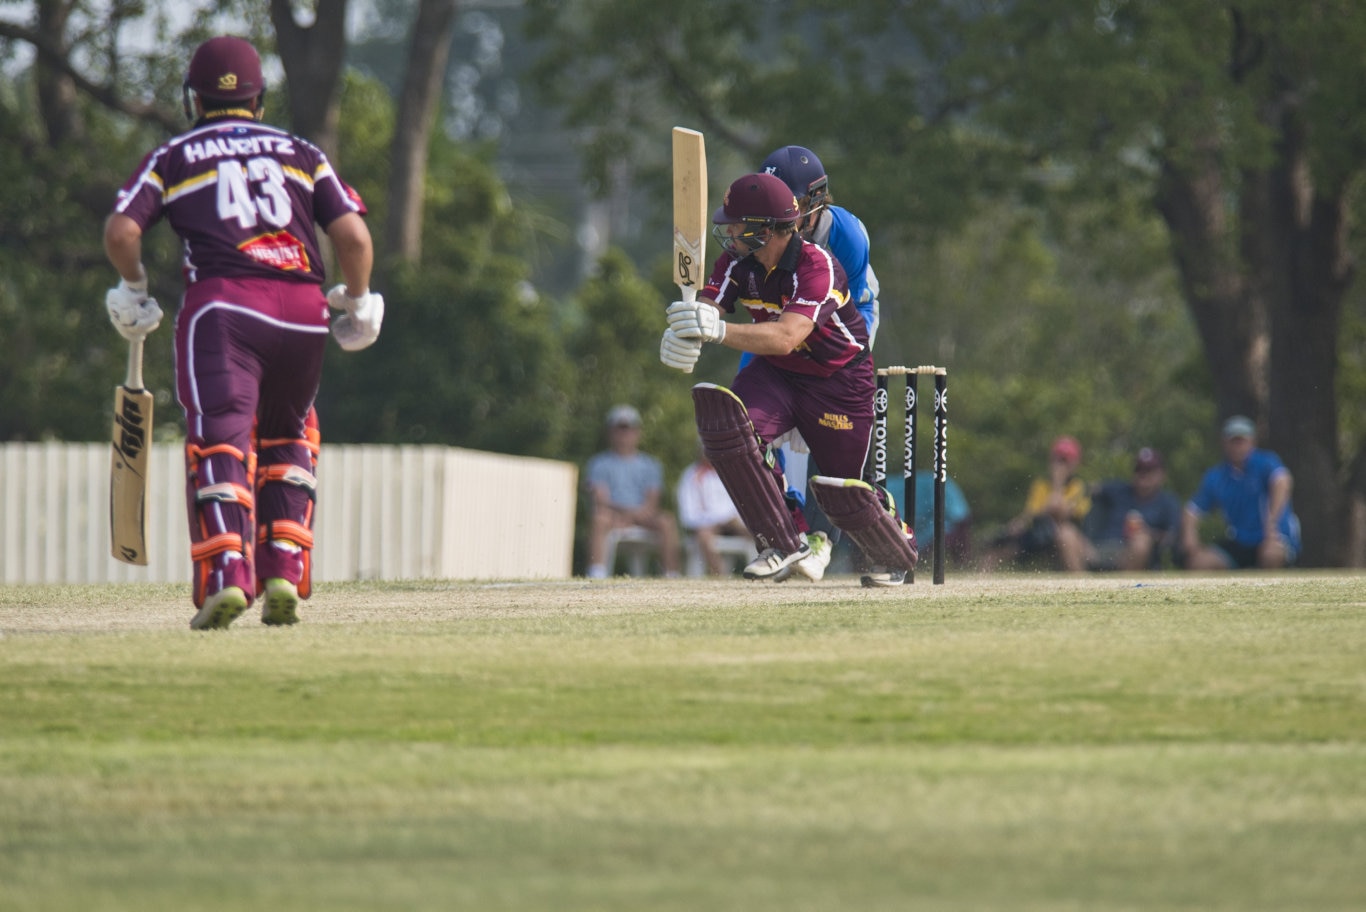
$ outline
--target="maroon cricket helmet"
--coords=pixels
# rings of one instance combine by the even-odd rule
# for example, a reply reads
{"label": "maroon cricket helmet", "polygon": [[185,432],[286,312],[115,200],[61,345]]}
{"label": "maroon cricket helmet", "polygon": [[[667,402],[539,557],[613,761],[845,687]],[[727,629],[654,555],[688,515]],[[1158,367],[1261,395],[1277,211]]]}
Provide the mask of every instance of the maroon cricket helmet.
{"label": "maroon cricket helmet", "polygon": [[792,192],[785,182],[772,174],[752,173],[743,176],[732,183],[725,194],[722,207],[718,208],[713,215],[713,222],[717,224],[733,224],[742,222],[776,224],[796,221],[802,215]]}
{"label": "maroon cricket helmet", "polygon": [[259,96],[265,89],[260,57],[253,45],[245,39],[233,36],[219,36],[206,41],[199,46],[192,57],[186,75],[184,86],[204,98],[231,101],[245,101]]}

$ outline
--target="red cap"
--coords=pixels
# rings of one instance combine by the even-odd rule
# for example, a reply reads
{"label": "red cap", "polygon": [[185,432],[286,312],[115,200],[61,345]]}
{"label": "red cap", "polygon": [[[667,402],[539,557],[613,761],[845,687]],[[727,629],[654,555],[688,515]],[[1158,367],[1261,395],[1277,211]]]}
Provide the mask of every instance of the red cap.
{"label": "red cap", "polygon": [[1061,459],[1074,466],[1080,463],[1082,452],[1081,444],[1073,437],[1069,436],[1061,436],[1053,442],[1050,452],[1052,457]]}
{"label": "red cap", "polygon": [[219,36],[206,41],[198,47],[191,59],[185,81],[185,86],[205,98],[234,101],[251,99],[261,94],[265,88],[260,57],[250,42],[235,36]]}
{"label": "red cap", "polygon": [[797,202],[790,188],[779,178],[771,174],[755,173],[742,176],[731,184],[724,197],[722,207],[717,209],[712,217],[715,224],[732,224],[747,220],[771,220],[779,223],[796,221],[801,215]]}

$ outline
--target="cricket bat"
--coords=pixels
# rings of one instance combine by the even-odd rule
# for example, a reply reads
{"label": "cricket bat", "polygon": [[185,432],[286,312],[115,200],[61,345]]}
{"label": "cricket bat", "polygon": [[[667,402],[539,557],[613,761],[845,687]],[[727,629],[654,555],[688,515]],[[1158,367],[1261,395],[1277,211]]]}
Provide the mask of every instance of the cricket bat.
{"label": "cricket bat", "polygon": [[131,340],[126,381],[115,392],[110,487],[111,556],[126,563],[144,566],[148,564],[146,542],[146,494],[150,439],[153,419],[153,395],[143,387],[142,371],[144,339]]}
{"label": "cricket bat", "polygon": [[672,133],[673,200],[675,277],[684,301],[693,301],[706,278],[705,243],[708,218],[708,180],[703,133],[682,127],[674,127]]}

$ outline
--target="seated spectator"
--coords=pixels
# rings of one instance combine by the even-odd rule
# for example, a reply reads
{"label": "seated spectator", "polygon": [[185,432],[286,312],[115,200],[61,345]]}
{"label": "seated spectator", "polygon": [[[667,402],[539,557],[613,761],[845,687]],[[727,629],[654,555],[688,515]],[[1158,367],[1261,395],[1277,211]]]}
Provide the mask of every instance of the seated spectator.
{"label": "seated spectator", "polygon": [[709,575],[722,575],[729,572],[726,560],[716,547],[717,536],[750,536],[730,496],[704,452],[699,451],[698,459],[683,471],[676,489],[676,499],[680,524],[686,532],[693,536]]}
{"label": "seated spectator", "polygon": [[1032,481],[1022,510],[993,540],[983,560],[982,570],[993,571],[1008,563],[1044,562],[1053,568],[1076,572],[1084,570],[1085,564],[1080,525],[1091,508],[1088,486],[1077,474],[1082,454],[1080,443],[1071,436],[1060,436],[1050,447],[1048,475]]}
{"label": "seated spectator", "polygon": [[659,460],[640,451],[641,417],[636,409],[628,405],[617,405],[607,415],[609,448],[591,457],[585,469],[585,477],[589,492],[591,513],[588,577],[605,578],[614,569],[605,565],[606,539],[610,530],[635,526],[647,529],[657,536],[661,563],[666,576],[677,576],[679,567],[679,539],[674,514],[662,508],[663,474]]}
{"label": "seated spectator", "polygon": [[1181,503],[1175,493],[1165,487],[1166,475],[1162,456],[1156,449],[1145,447],[1137,453],[1131,480],[1110,480],[1099,485],[1092,493],[1092,507],[1083,525],[1084,536],[1083,549],[1086,568],[1095,571],[1119,570],[1124,571],[1153,570],[1162,567],[1162,554],[1172,550],[1177,541],[1181,520]]}
{"label": "seated spectator", "polygon": [[[1296,563],[1301,543],[1299,522],[1291,503],[1293,478],[1276,453],[1256,447],[1255,424],[1245,416],[1230,417],[1221,430],[1224,461],[1208,470],[1194,496],[1187,502],[1180,529],[1187,569],[1208,570],[1285,567]],[[1203,516],[1221,510],[1227,523],[1226,536],[1209,545],[1201,545],[1198,529]]]}

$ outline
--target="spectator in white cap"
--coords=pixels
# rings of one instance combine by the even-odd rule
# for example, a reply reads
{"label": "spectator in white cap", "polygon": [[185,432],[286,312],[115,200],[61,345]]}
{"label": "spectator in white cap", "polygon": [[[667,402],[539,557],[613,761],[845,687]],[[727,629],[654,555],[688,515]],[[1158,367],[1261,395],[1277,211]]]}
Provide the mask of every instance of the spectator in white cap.
{"label": "spectator in white cap", "polygon": [[[1256,447],[1256,428],[1250,418],[1239,415],[1228,418],[1222,428],[1223,462],[1207,470],[1194,496],[1187,502],[1182,521],[1182,545],[1188,570],[1214,570],[1285,567],[1294,564],[1300,551],[1300,526],[1291,504],[1292,475],[1274,452]],[[1208,545],[1201,545],[1198,529],[1204,516],[1221,511],[1228,527],[1223,537]]]}
{"label": "spectator in white cap", "polygon": [[605,565],[607,533],[615,529],[639,527],[654,533],[657,539],[662,568],[666,576],[677,576],[679,565],[679,536],[674,515],[662,507],[663,471],[659,461],[639,450],[642,423],[640,413],[631,405],[621,404],[610,409],[607,416],[608,448],[590,458],[585,469],[585,478],[590,499],[591,518],[587,575],[593,578],[605,578],[614,569]]}

